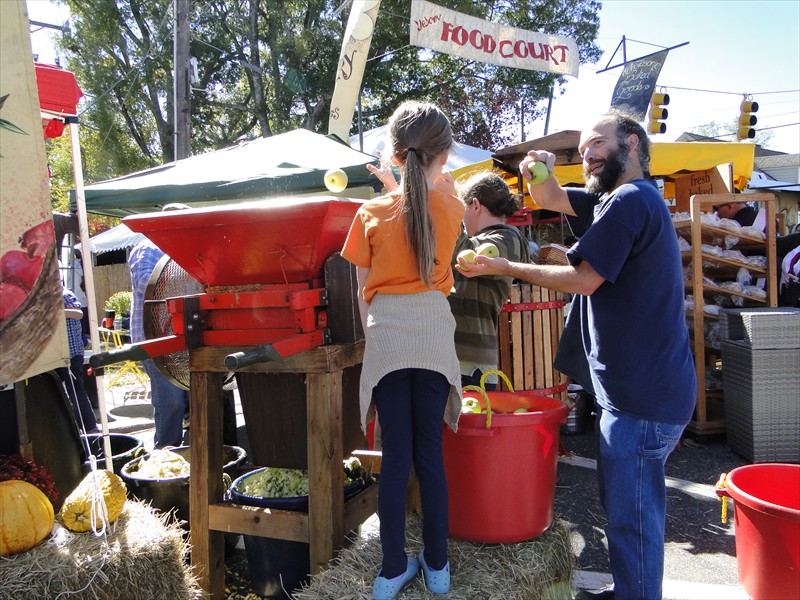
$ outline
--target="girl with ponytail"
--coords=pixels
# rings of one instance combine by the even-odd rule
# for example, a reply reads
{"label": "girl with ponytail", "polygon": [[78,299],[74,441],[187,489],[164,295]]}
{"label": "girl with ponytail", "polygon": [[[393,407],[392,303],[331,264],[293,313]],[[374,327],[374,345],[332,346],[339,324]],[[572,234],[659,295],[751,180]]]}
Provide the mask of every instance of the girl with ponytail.
{"label": "girl with ponytail", "polygon": [[[377,408],[383,453],[378,504],[383,561],[373,587],[374,599],[392,599],[423,570],[427,589],[440,595],[449,592],[450,577],[447,553],[448,499],[442,452],[442,420],[455,431],[461,406],[460,370],[454,343],[455,322],[446,299],[454,283],[450,260],[460,231],[465,208],[453,194],[435,188],[453,142],[450,122],[441,110],[429,103],[405,102],[395,112],[389,122],[393,163],[399,167],[401,179],[398,189],[364,203],[356,215],[341,255],[357,266],[359,306],[366,339],[360,387],[361,416],[363,429]],[[412,464],[419,480],[423,517],[423,549],[417,557],[407,556],[405,548],[406,489]]]}

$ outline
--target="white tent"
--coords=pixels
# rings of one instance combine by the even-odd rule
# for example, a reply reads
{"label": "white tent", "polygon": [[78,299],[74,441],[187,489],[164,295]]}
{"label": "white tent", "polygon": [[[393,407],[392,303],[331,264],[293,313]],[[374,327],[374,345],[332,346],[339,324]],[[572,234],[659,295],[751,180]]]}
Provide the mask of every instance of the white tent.
{"label": "white tent", "polygon": [[[447,172],[477,163],[489,159],[493,152],[455,142],[444,169]],[[361,148],[358,134],[351,136],[350,141],[351,148],[376,156],[378,151],[384,154],[389,141],[388,130],[388,124],[363,133],[363,149]]]}
{"label": "white tent", "polygon": [[126,225],[120,224],[106,231],[89,238],[89,245],[92,253],[97,254],[124,249],[134,246],[146,238],[143,234],[131,231]]}

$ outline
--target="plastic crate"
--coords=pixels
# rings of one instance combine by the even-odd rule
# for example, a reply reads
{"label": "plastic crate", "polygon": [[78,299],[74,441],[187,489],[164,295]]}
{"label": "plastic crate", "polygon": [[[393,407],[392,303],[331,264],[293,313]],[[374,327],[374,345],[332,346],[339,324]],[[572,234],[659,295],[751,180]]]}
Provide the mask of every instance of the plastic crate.
{"label": "plastic crate", "polygon": [[728,445],[732,450],[754,462],[783,462],[800,463],[800,376],[800,352],[795,349],[753,349],[741,342],[724,341],[721,345],[723,365],[723,384]]}
{"label": "plastic crate", "polygon": [[739,341],[754,349],[800,348],[800,308],[785,307],[769,308],[759,308],[729,309],[721,310],[719,316],[719,336],[721,340]]}

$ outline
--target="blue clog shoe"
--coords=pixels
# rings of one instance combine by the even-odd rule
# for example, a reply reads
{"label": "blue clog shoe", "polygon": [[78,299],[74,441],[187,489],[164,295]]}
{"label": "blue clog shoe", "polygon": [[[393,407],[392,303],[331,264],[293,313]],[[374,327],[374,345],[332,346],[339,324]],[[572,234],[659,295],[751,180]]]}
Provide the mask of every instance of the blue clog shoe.
{"label": "blue clog shoe", "polygon": [[373,589],[373,600],[393,600],[399,592],[411,583],[419,571],[420,566],[418,560],[413,557],[408,557],[407,569],[403,574],[391,579],[387,579],[379,573],[375,581]]}
{"label": "blue clog shoe", "polygon": [[420,553],[418,559],[422,569],[427,589],[434,594],[445,594],[449,592],[450,586],[450,580],[449,561],[441,570],[433,570],[429,568],[424,559],[424,548]]}

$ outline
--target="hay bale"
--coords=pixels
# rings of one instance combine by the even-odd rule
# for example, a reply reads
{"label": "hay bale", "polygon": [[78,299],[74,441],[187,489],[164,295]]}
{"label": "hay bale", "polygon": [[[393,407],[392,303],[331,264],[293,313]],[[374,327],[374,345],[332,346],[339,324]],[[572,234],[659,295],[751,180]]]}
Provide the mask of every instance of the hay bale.
{"label": "hay bale", "polygon": [[92,533],[72,534],[57,521],[50,538],[27,552],[0,559],[0,600],[16,600],[23,598],[60,598],[72,600],[192,600],[201,598],[202,594],[188,564],[189,547],[183,536],[184,532],[168,515],[162,515],[141,502],[128,499],[120,517],[109,528],[105,537],[95,537]]}
{"label": "hay bale", "polygon": [[[477,544],[455,540],[449,540],[449,557],[451,568],[451,590],[447,596],[448,600],[552,600],[572,597],[571,579],[575,560],[571,547],[568,525],[557,518],[548,530],[533,540],[512,544]],[[342,551],[328,569],[314,576],[309,584],[292,595],[293,600],[366,600],[371,598],[372,587],[382,556],[378,531],[374,530],[351,548]],[[421,523],[419,518],[408,516],[406,529],[408,552],[418,553],[422,546]],[[405,600],[433,600],[440,597],[426,591],[421,574],[399,597]]]}

